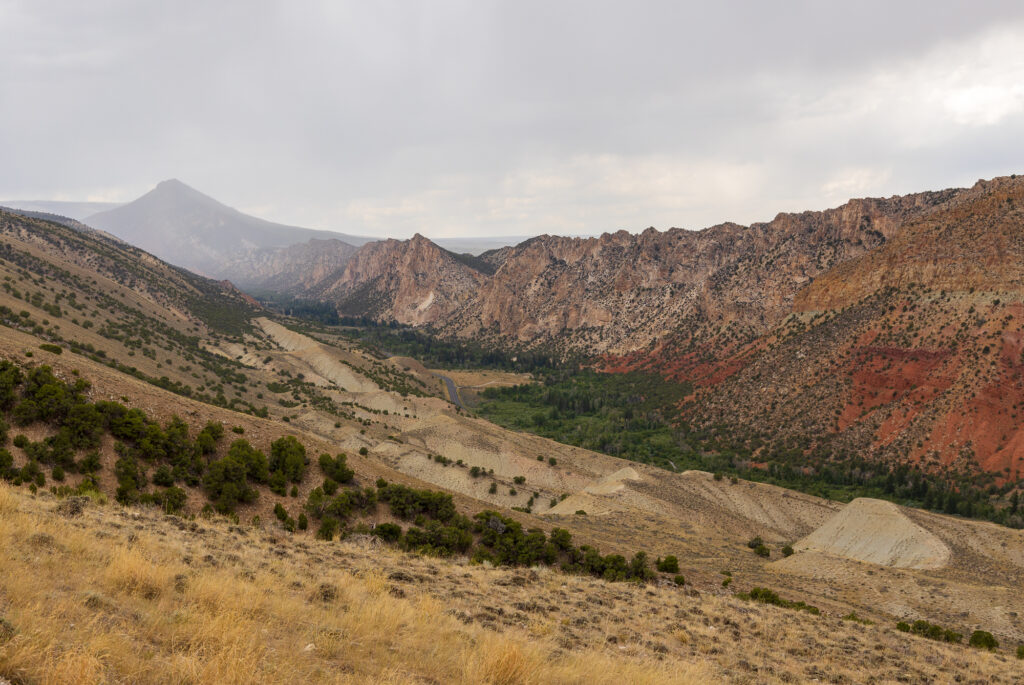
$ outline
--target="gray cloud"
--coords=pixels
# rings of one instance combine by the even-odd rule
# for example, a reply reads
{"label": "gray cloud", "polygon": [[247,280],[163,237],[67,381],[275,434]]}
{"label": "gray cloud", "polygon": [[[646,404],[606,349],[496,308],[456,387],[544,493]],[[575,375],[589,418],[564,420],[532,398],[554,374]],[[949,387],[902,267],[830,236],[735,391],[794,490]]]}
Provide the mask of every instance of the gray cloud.
{"label": "gray cloud", "polygon": [[774,3],[586,2],[53,2],[0,0],[0,187],[0,199],[131,199],[172,175],[240,209],[282,222],[377,235],[499,235],[701,226],[724,220],[751,221],[771,218],[777,211],[834,206],[848,197],[967,184],[980,177],[1024,171],[1017,143],[1024,126],[1024,9],[1016,2],[861,2],[854,8],[819,2]]}

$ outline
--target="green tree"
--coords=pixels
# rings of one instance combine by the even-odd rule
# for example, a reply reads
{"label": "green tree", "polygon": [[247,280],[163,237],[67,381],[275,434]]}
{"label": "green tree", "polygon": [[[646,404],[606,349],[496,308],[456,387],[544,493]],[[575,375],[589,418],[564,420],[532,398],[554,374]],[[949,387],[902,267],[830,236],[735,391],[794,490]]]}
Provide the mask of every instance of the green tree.
{"label": "green tree", "polygon": [[258,495],[257,491],[248,485],[248,469],[247,464],[237,457],[229,455],[211,463],[204,478],[204,486],[216,509],[222,513],[231,513],[237,504],[255,501]]}
{"label": "green tree", "polygon": [[975,630],[972,634],[969,640],[969,644],[972,646],[992,651],[996,650],[999,646],[998,642],[989,631]]}
{"label": "green tree", "polygon": [[283,473],[288,480],[296,483],[301,482],[306,467],[306,449],[294,436],[285,436],[273,442],[271,446],[271,453],[269,465],[271,471]]}
{"label": "green tree", "polygon": [[236,459],[245,465],[246,473],[249,480],[258,483],[265,483],[269,479],[270,471],[266,456],[259,450],[255,448],[245,439],[238,439],[231,443],[228,452],[228,456]]}
{"label": "green tree", "polygon": [[679,566],[677,557],[672,555],[668,555],[664,558],[659,558],[656,562],[656,567],[659,572],[662,572],[675,574],[679,572]]}
{"label": "green tree", "polygon": [[324,475],[337,483],[350,483],[354,476],[354,471],[347,466],[347,459],[345,453],[339,453],[336,458],[332,458],[329,454],[323,453],[319,458],[319,465]]}

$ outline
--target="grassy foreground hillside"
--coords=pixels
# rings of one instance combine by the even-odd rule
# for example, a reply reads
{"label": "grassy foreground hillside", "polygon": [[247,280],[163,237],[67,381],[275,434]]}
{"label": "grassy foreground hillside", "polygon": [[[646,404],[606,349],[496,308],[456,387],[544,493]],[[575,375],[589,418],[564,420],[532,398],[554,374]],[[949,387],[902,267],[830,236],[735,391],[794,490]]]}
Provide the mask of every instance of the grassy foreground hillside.
{"label": "grassy foreground hillside", "polygon": [[[445,612],[445,605],[426,592],[405,598],[365,557],[356,569],[344,561],[310,567],[298,548],[277,543],[273,536],[214,522],[191,523],[113,507],[89,507],[82,518],[65,519],[73,510],[46,498],[34,499],[0,485],[0,537],[2,541],[3,621],[0,625],[0,674],[16,683],[189,682],[247,683],[260,682],[650,682],[695,682],[704,671],[700,668],[670,669],[650,658],[619,658],[585,649],[550,659],[554,640],[517,631],[504,636],[477,626],[466,626]],[[313,550],[318,554],[347,557],[345,547]],[[386,558],[384,566],[400,566],[399,560]]]}
{"label": "grassy foreground hillside", "polygon": [[756,682],[930,682],[980,678],[987,682],[1016,682],[1020,664],[1010,657],[903,634],[885,627],[667,587],[615,583],[543,570],[502,569],[404,554],[357,539],[331,543],[287,538],[267,526],[237,526],[218,518],[190,520],[163,516],[153,508],[129,509],[88,500],[61,500],[0,485],[0,676],[14,683],[127,682],[189,683],[335,682],[416,683],[699,683],[715,681]]}

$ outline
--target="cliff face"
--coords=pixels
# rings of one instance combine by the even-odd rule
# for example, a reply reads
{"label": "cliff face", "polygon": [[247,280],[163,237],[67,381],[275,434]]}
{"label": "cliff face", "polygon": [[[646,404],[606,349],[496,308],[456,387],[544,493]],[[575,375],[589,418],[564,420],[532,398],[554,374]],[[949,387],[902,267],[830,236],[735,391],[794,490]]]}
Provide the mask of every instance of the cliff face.
{"label": "cliff face", "polygon": [[849,261],[834,269],[800,293],[795,302],[798,311],[833,309],[847,306],[883,288],[900,288],[914,283],[935,290],[957,291],[972,290],[998,291],[1006,289],[1019,290],[1024,276],[1024,235],[1021,230],[1021,210],[1024,206],[1024,179],[1001,178],[981,182],[961,194],[956,203],[940,211],[907,222],[893,241],[880,250]]}
{"label": "cliff face", "polygon": [[[620,354],[647,347],[669,336],[732,326],[752,334],[765,332],[788,314],[799,287],[834,265],[864,253],[891,238],[901,223],[930,210],[953,195],[948,191],[881,200],[854,200],[835,210],[779,215],[775,220],[746,227],[724,224],[695,232],[675,228],[662,233],[651,228],[636,236],[623,231],[588,240],[543,236],[509,249],[496,273],[448,330],[464,335],[493,332],[500,338],[526,344],[562,342],[579,351]],[[679,330],[681,323],[693,330]]]}
{"label": "cliff face", "polygon": [[456,257],[418,234],[408,241],[388,240],[366,244],[346,264],[340,275],[320,282],[311,292],[320,299],[335,303],[342,315],[367,316],[383,321],[392,320],[411,325],[434,324],[449,317],[475,296],[487,275],[462,262]]}
{"label": "cliff face", "polygon": [[883,199],[854,200],[835,210],[780,215],[770,222],[745,227],[727,223],[700,231],[648,229],[637,236],[623,231],[588,239],[542,236],[485,254],[470,264],[419,236],[410,241],[384,241],[365,245],[347,264],[341,277],[310,289],[318,298],[337,303],[342,313],[394,320],[411,325],[430,324],[445,335],[488,339],[499,344],[550,345],[574,352],[623,354],[648,347],[669,337],[711,334],[728,326],[748,337],[768,331],[791,311],[794,297],[802,286],[831,267],[881,245],[908,219],[923,215],[955,196],[956,190]]}
{"label": "cliff face", "polygon": [[357,252],[358,248],[339,240],[312,239],[307,242],[281,248],[264,248],[251,250],[227,263],[220,269],[224,277],[241,287],[253,290],[269,290],[292,294],[306,292],[341,271],[350,258]]}

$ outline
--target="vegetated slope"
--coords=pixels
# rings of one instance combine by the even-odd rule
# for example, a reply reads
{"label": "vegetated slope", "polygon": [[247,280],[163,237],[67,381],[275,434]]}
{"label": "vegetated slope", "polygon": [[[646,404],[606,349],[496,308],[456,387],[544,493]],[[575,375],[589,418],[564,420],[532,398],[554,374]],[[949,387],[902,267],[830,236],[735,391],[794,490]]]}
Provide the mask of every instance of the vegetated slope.
{"label": "vegetated slope", "polygon": [[86,223],[96,228],[102,229],[167,261],[210,276],[224,278],[221,268],[251,250],[261,248],[284,247],[312,239],[339,239],[353,245],[363,244],[367,239],[337,233],[286,226],[249,216],[224,205],[176,180],[160,182],[153,190],[132,202],[88,217]]}
{"label": "vegetated slope", "polygon": [[259,310],[255,302],[228,283],[212,281],[163,262],[137,248],[93,230],[76,230],[59,224],[0,212],[0,324],[34,335],[38,342],[53,343],[173,391],[217,403],[252,410],[252,393],[239,390],[238,362],[207,351],[206,342],[225,337],[241,336],[251,328],[250,317]]}
{"label": "vegetated slope", "polygon": [[86,281],[85,277],[68,271],[67,267],[74,266],[93,273],[94,287],[99,286],[95,276],[101,276],[114,285],[127,289],[158,306],[176,312],[179,319],[189,319],[213,331],[237,330],[246,326],[249,317],[254,310],[253,301],[229,284],[214,281],[164,263],[142,250],[79,225],[69,227],[50,221],[0,212],[0,230],[6,241],[7,261],[13,266],[29,272],[32,266],[40,271],[37,275],[53,279],[56,274],[68,282],[64,285],[75,286]]}
{"label": "vegetated slope", "polygon": [[827,269],[884,243],[905,220],[928,212],[957,196],[959,191],[951,190],[882,199],[852,200],[841,207],[825,211],[780,215],[770,222],[745,227],[727,223],[700,231],[650,229],[636,236],[623,231],[588,239],[542,236],[484,254],[472,263],[458,264],[458,258],[418,236],[410,241],[387,241],[364,248],[335,287],[317,288],[309,294],[337,304],[344,314],[413,325],[430,325],[443,336],[471,338],[507,347],[553,346],[574,353],[632,352],[667,339],[680,342],[728,333],[746,340],[771,328],[789,312],[798,288]]}
{"label": "vegetated slope", "polygon": [[0,206],[0,211],[10,214],[20,215],[29,218],[42,220],[60,224],[81,231],[93,231],[97,230],[90,227],[78,220],[65,216],[39,211],[19,209],[4,206]]}
{"label": "vegetated slope", "polygon": [[[763,349],[748,358],[745,367],[723,383],[700,390],[689,415],[699,425],[725,424],[763,435],[805,436],[804,447],[834,454],[855,452],[890,461],[907,460],[951,475],[979,470],[997,475],[1006,497],[1024,473],[1024,433],[1020,428],[1024,402],[1024,202],[1024,179],[1009,178],[979,183],[952,205],[908,223],[881,249],[846,263],[822,276],[796,297],[795,314],[762,343]],[[956,502],[941,502],[924,487],[917,496],[928,505],[964,513]]]}

